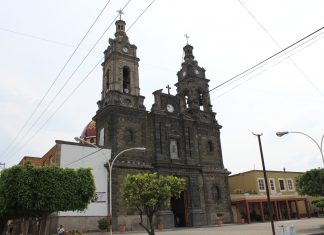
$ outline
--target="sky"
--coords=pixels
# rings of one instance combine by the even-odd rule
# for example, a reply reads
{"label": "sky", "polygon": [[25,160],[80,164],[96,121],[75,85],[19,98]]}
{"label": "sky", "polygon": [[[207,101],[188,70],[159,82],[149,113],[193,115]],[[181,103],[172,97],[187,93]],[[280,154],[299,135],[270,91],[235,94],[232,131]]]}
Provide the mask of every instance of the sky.
{"label": "sky", "polygon": [[[186,39],[184,35],[189,34],[188,42],[194,47],[193,53],[200,66],[206,68],[206,76],[210,81],[210,89],[218,87],[210,92],[213,108],[218,122],[221,126],[221,141],[224,165],[230,172],[235,173],[262,168],[258,140],[252,133],[263,134],[261,138],[266,170],[304,171],[323,166],[320,150],[309,137],[292,133],[280,138],[274,134],[278,131],[294,131],[306,133],[319,144],[324,133],[324,50],[323,29],[284,53],[238,77],[225,85],[218,86],[324,26],[324,1],[320,0],[260,0],[163,0],[117,0],[105,1],[66,0],[46,1],[42,0],[19,1],[0,1],[0,163],[5,163],[7,168],[16,164],[25,156],[41,157],[55,144],[55,140],[74,141],[74,136],[80,136],[83,129],[95,114],[101,91],[102,70],[100,62],[109,39],[114,37],[115,28],[114,21],[118,15],[117,10],[124,8],[123,18],[126,22],[126,29],[131,43],[137,45],[137,55],[140,59],[139,68],[141,95],[145,96],[145,107],[149,111],[153,102],[153,92],[171,85],[171,94],[176,95],[177,72],[180,68]],[[102,10],[102,13],[79,47],[80,42]],[[69,62],[67,62],[76,48],[78,48]]]}

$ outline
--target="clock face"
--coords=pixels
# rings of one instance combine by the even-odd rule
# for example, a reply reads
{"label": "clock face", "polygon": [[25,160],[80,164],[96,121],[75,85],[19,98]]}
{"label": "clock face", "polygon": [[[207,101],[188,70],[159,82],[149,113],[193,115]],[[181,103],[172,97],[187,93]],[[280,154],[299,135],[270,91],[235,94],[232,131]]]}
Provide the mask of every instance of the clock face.
{"label": "clock face", "polygon": [[184,71],[182,75],[184,76],[182,77],[186,76],[186,72]]}
{"label": "clock face", "polygon": [[173,105],[169,104],[168,103],[166,107],[168,112],[172,113],[174,110],[174,109]]}
{"label": "clock face", "polygon": [[197,74],[198,76],[199,72],[198,70],[197,70],[195,70],[195,74]]}
{"label": "clock face", "polygon": [[123,47],[122,50],[123,52],[127,53],[128,52],[128,48],[127,47]]}

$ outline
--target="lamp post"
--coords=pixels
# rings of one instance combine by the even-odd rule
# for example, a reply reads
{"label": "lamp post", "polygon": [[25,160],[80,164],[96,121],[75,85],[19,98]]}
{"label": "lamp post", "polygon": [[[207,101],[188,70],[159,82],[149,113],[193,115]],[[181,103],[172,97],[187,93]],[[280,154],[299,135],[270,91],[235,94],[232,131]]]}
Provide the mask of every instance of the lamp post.
{"label": "lamp post", "polygon": [[[132,147],[134,148],[129,148],[119,152],[115,157],[110,159],[110,162],[108,159],[107,164],[107,165],[109,169],[109,209],[108,220],[110,223],[110,235],[112,235],[112,169],[115,162],[117,158],[126,152],[135,150],[142,151],[146,151],[146,148],[144,147]],[[77,137],[73,138],[77,141],[79,141],[90,145],[96,148],[101,149],[103,149],[94,144],[84,140]]]}
{"label": "lamp post", "polygon": [[313,138],[307,134],[302,132],[292,131],[285,131],[283,132],[278,132],[275,134],[279,137],[281,137],[287,134],[292,133],[300,134],[305,136],[311,139],[316,145],[320,151],[323,163],[324,166],[324,158],[323,147],[324,133],[321,139],[320,145],[314,138]]}
{"label": "lamp post", "polygon": [[274,223],[273,218],[273,211],[272,204],[271,204],[269,191],[268,184],[267,176],[265,166],[263,155],[261,140],[262,133],[260,134],[251,133],[259,138],[258,139],[258,140],[260,152],[262,162],[263,172],[265,180],[265,184],[267,197],[267,202],[269,210],[271,226],[272,230],[272,234],[275,235]]}

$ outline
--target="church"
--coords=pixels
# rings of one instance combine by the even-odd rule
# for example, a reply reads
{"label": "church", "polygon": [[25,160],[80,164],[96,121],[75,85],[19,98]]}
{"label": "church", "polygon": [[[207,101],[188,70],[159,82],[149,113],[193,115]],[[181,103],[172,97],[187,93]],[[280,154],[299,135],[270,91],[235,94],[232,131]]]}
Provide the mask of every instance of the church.
{"label": "church", "polygon": [[137,45],[131,44],[125,30],[126,22],[119,18],[116,22],[116,30],[114,39],[109,39],[109,45],[104,54],[101,98],[98,102],[98,109],[93,119],[96,124],[96,144],[102,148],[110,148],[112,158],[125,149],[136,147],[145,147],[147,152],[131,151],[124,154],[116,160],[112,173],[112,193],[113,215],[112,220],[114,231],[119,224],[126,224],[127,229],[133,230],[139,228],[138,222],[139,218],[136,208],[129,208],[122,197],[121,186],[125,175],[146,172],[157,172],[161,175],[174,175],[186,180],[186,188],[179,199],[172,198],[170,208],[161,208],[155,222],[164,224],[164,228],[209,225],[214,224],[218,214],[222,213],[222,219],[226,222],[232,222],[233,218],[228,183],[228,176],[230,172],[224,168],[221,149],[220,130],[222,126],[218,124],[211,103],[209,91],[209,81],[206,77],[204,68],[198,65],[193,53],[193,47],[188,44],[184,46],[184,60],[177,74],[176,88],[177,94],[164,93],[162,89],[154,91],[154,103],[149,112],[144,105],[145,97],[140,94],[138,65],[140,60],[137,56]]}

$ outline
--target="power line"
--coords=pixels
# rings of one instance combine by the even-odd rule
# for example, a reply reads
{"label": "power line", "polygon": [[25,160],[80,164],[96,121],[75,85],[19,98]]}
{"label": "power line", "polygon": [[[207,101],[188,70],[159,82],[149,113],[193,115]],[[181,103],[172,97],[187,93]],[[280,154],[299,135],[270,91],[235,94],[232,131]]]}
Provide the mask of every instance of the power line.
{"label": "power line", "polygon": [[[26,135],[30,134],[29,133],[33,128],[39,121],[40,119],[46,112],[56,99],[72,78],[74,75],[79,69],[84,62],[91,53],[93,49],[94,49],[105,34],[110,28],[116,20],[119,17],[117,16],[116,16],[109,25],[106,29],[97,40],[76,68],[71,74],[65,82],[60,89],[45,108],[43,111],[34,122],[27,132]],[[128,5],[131,0],[128,0],[128,1],[122,10]],[[53,116],[52,114],[48,120],[51,119],[52,115]],[[54,115],[56,112],[55,110]],[[44,122],[47,123],[47,122],[48,121]]]}
{"label": "power line", "polygon": [[[262,29],[270,38],[281,50],[282,48],[280,45],[270,33],[266,29],[261,23],[254,15],[243,3],[241,0],[237,0],[250,15],[254,20]],[[312,82],[308,76],[293,59],[288,56],[287,56],[288,58],[295,67],[302,75],[311,85],[320,95],[324,96],[324,95],[318,87]]]}
{"label": "power line", "polygon": [[43,124],[39,129],[37,129],[35,133],[29,138],[27,140],[17,151],[18,154],[34,137],[46,126],[46,125],[53,117],[64,105],[72,96],[77,90],[86,80],[95,69],[98,65],[100,65],[103,59],[102,57],[95,65],[74,89],[69,95],[68,97],[64,99],[64,100],[51,115]]}
{"label": "power line", "polygon": [[155,1],[156,0],[152,0],[150,3],[142,12],[135,20],[128,28],[126,31],[127,33],[132,27],[139,19],[147,10]]}
{"label": "power line", "polygon": [[[14,138],[8,146],[1,154],[2,155],[4,155],[11,147],[17,140],[22,133],[22,132],[26,127],[29,122],[32,118],[43,102],[44,100],[47,96],[49,92],[52,88],[60,76],[65,69],[68,64],[71,60],[80,46],[99,18],[110,2],[112,0],[109,0],[102,9],[99,14],[91,25],[90,27],[82,38],[73,52],[69,58],[59,72],[50,86],[45,93],[40,101],[35,108],[31,113],[27,120],[23,125]],[[29,132],[28,130],[27,134]]]}
{"label": "power line", "polygon": [[[50,120],[59,110],[71,97],[76,91],[83,83],[94,70],[101,62],[104,58],[101,58],[98,62],[91,70],[86,76],[77,86],[70,94],[60,105],[52,114],[43,124],[34,134],[31,138],[30,138],[19,148],[18,152],[24,148],[39,132],[40,130],[44,128],[44,127]],[[132,26],[134,25],[143,14],[152,4],[155,0],[153,0],[142,12],[131,25]],[[97,42],[98,42],[111,26],[114,21],[118,18],[118,14],[115,18],[105,31],[98,40]],[[120,10],[124,10],[130,1],[130,0],[126,3],[126,5]],[[80,159],[76,161],[78,161],[84,158],[93,154],[94,153],[91,153]],[[69,165],[73,163],[75,162],[71,162]],[[125,32],[128,32],[129,28],[128,30]],[[94,45],[93,49],[95,47]],[[94,152],[95,153],[98,151]]]}
{"label": "power line", "polygon": [[[270,67],[265,69],[253,76],[243,81],[237,85],[233,87],[219,95],[211,99],[213,100],[222,96],[233,90],[238,87],[242,85],[246,82],[256,77],[265,72],[269,69],[275,66],[288,59],[287,57],[286,57]],[[252,70],[245,74],[241,77],[236,80],[231,81],[231,82],[226,84],[225,86],[229,85],[237,81],[246,77],[252,73],[258,70],[277,59],[284,56],[285,55],[280,55],[280,56],[271,60],[264,64],[263,64],[259,67]],[[311,41],[311,43],[305,46],[299,50],[291,54],[288,55],[291,56],[310,46],[318,41],[324,37],[322,37],[320,38],[315,41],[313,41],[314,39],[323,34],[324,33],[320,33],[320,34],[316,36],[308,41],[289,51],[287,53],[294,51],[301,46]]]}
{"label": "power line", "polygon": [[251,67],[238,74],[231,78],[223,82],[210,90],[210,92],[211,92],[224,85],[237,78],[255,68],[263,64],[269,60],[281,54],[291,48],[308,38],[324,29],[324,27],[322,27],[317,30],[300,39],[292,44],[283,49],[258,63]]}
{"label": "power line", "polygon": [[[316,42],[322,38],[322,37],[318,39],[315,42],[314,39],[315,39],[323,34],[324,34],[324,32],[314,36],[313,38],[309,39],[306,41],[301,42],[298,46],[294,48],[290,48],[289,51],[286,52],[286,54],[282,54],[278,55],[278,56],[271,59],[258,66],[243,74],[225,84],[224,84],[222,88],[223,88],[232,84],[254,72],[261,68],[278,59],[288,54],[291,56],[304,49],[308,47]],[[288,53],[290,53],[294,51],[305,44],[309,43],[307,42],[312,42],[301,49],[294,53],[290,54]],[[288,59],[287,56],[284,60]],[[216,91],[212,92],[213,93]]]}
{"label": "power line", "polygon": [[18,35],[20,36],[27,37],[35,39],[42,41],[43,41],[55,44],[67,47],[71,47],[75,48],[76,46],[69,44],[53,40],[44,38],[42,37],[37,36],[25,33],[16,31],[10,29],[2,28],[0,26],[0,30],[3,31]]}
{"label": "power line", "polygon": [[[42,41],[50,43],[55,44],[66,47],[75,48],[78,46],[70,44],[67,43],[54,40],[45,38],[38,36],[21,32],[15,31],[10,29],[2,28],[0,26],[0,30],[3,31],[8,32],[14,34],[16,34],[20,36],[27,37]],[[80,48],[79,46],[79,50],[89,50],[86,48]],[[101,52],[95,51],[95,53],[102,54]]]}
{"label": "power line", "polygon": [[72,164],[80,161],[98,152],[102,150],[104,150],[100,148],[98,149],[97,150],[86,155],[82,157],[77,160],[71,162],[64,167],[66,167],[72,165]]}
{"label": "power line", "polygon": [[[96,151],[90,153],[74,161],[73,161],[66,165],[66,167],[72,165],[72,164],[80,161],[98,152],[100,152],[107,160],[108,162],[108,160],[105,154],[104,154],[100,151],[104,150],[104,148],[100,148],[98,147]],[[93,146],[92,146],[92,147],[96,148]]]}
{"label": "power line", "polygon": [[[50,120],[59,110],[69,99],[82,84],[94,70],[101,62],[103,58],[102,57],[99,61],[91,70],[86,76],[77,86],[70,94],[60,105],[52,114],[43,124],[34,134],[34,135],[25,142],[21,148],[19,148],[18,152],[24,148],[38,133]],[[155,0],[153,0],[143,11],[131,25],[132,27],[138,20],[146,11],[152,4]],[[111,26],[113,22],[117,19],[118,16],[116,16],[112,23],[111,23],[94,45],[91,50],[94,48],[101,39],[103,36]],[[71,76],[73,76],[74,72],[79,68],[86,58],[91,51],[90,51],[82,61],[77,68],[72,74]],[[131,0],[129,0],[122,9],[123,10],[124,10]]]}

